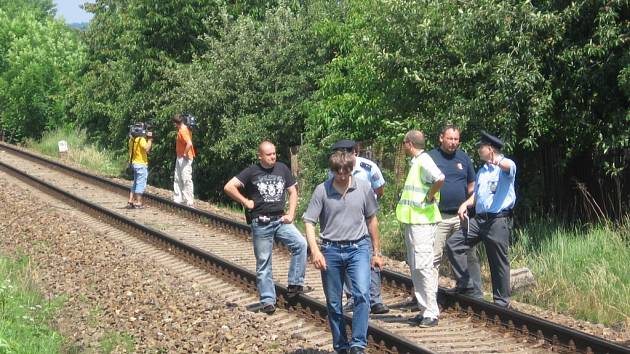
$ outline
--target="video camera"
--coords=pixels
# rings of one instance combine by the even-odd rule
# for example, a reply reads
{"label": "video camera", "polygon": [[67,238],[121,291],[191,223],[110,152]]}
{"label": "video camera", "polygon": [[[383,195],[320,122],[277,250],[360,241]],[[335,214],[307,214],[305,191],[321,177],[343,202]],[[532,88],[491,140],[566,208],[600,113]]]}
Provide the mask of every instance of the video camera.
{"label": "video camera", "polygon": [[192,129],[196,128],[197,124],[196,121],[196,117],[190,114],[184,114],[182,117],[182,123],[183,123],[188,127]]}
{"label": "video camera", "polygon": [[135,124],[129,126],[129,136],[132,137],[146,137],[147,133],[150,132],[152,133],[153,125],[150,123],[139,122],[137,123],[133,123]]}

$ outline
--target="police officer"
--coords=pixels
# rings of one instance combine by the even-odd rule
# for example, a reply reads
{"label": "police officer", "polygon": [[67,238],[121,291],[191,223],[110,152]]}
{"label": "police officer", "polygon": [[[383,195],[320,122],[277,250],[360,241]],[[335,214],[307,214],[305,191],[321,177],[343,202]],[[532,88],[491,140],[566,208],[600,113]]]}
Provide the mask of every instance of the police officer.
{"label": "police officer", "polygon": [[453,235],[447,242],[447,253],[457,279],[457,287],[465,287],[470,277],[468,268],[466,252],[480,242],[484,242],[491,272],[493,292],[493,299],[496,305],[507,307],[510,301],[510,265],[508,252],[512,226],[512,212],[515,202],[515,192],[514,185],[516,173],[516,166],[514,161],[504,156],[501,151],[504,143],[498,138],[482,130],[480,140],[477,144],[479,156],[485,163],[478,171],[473,195],[460,206],[458,212],[459,217],[463,220],[467,218],[467,208],[475,206],[476,216],[469,220],[469,224],[464,233]]}
{"label": "police officer", "polygon": [[[370,183],[376,199],[383,197],[385,181],[379,167],[372,160],[358,156],[358,152],[357,143],[352,140],[344,139],[336,142],[331,148],[333,152],[340,151],[348,152],[354,154],[355,162],[352,172],[352,176],[358,179],[366,181]],[[370,312],[373,314],[384,314],[389,312],[389,308],[383,303],[381,293],[381,273],[379,268],[372,268],[370,288]],[[344,290],[348,299],[347,310],[352,308],[351,295],[348,290],[350,287],[347,278]],[[329,170],[329,178],[332,178],[332,172]]]}

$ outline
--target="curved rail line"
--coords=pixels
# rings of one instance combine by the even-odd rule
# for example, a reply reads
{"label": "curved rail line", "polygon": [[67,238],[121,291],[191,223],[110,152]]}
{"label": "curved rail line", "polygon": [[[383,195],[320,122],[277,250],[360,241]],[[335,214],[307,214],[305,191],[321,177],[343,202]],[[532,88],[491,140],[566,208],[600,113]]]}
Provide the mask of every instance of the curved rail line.
{"label": "curved rail line", "polygon": [[[493,324],[498,324],[510,330],[541,339],[555,347],[562,347],[566,350],[590,353],[630,353],[630,348],[622,346],[613,342],[517,311],[503,308],[487,302],[456,294],[449,294],[441,287],[438,291],[439,301],[443,306],[458,309]],[[145,233],[169,243],[207,262],[213,262],[223,269],[239,278],[255,282],[255,275],[235,264],[212,255],[207,252],[181,242],[159,231],[142,225],[135,226]],[[80,170],[0,142],[0,147],[39,163],[45,164],[63,172],[97,183],[120,194],[127,195],[129,187],[102,177],[93,175]],[[249,234],[249,226],[214,213],[177,204],[165,198],[151,194],[146,194],[145,198],[149,203],[182,212],[192,217],[206,220],[212,224],[222,225],[240,233]],[[414,353],[431,353],[431,351],[370,323],[370,335],[374,341],[394,351]],[[412,289],[411,279],[404,274],[384,269],[382,273],[384,283],[407,289]],[[324,304],[306,295],[300,295],[297,300],[304,307],[321,316],[325,316],[326,309]],[[123,217],[97,205],[88,206],[94,210],[103,210],[104,214],[120,223],[131,225],[132,220],[117,221]],[[12,174],[24,174],[15,168],[2,164],[3,168],[12,171]],[[284,296],[287,288],[276,284],[278,294]],[[60,194],[68,194],[50,184],[46,189],[51,189]],[[68,197],[86,205],[91,203],[74,196]],[[43,180],[36,182],[46,184]]]}

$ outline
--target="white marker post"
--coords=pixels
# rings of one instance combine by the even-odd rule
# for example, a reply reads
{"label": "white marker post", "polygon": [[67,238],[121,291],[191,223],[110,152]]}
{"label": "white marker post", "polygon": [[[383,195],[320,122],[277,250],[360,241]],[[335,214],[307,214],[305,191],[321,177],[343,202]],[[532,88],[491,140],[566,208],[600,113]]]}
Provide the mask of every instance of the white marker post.
{"label": "white marker post", "polygon": [[68,149],[68,145],[66,141],[64,140],[62,140],[58,142],[59,155],[60,159],[65,160],[67,157]]}

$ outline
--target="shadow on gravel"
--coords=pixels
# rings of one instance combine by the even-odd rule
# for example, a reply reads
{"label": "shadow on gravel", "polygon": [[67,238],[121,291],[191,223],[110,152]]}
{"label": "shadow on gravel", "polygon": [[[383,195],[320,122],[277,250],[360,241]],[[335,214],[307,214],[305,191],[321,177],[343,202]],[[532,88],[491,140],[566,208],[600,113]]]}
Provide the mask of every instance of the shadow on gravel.
{"label": "shadow on gravel", "polygon": [[397,316],[398,315],[371,315],[371,318],[377,319],[384,322],[389,323],[397,323],[408,324],[412,324],[412,322],[410,318]]}

